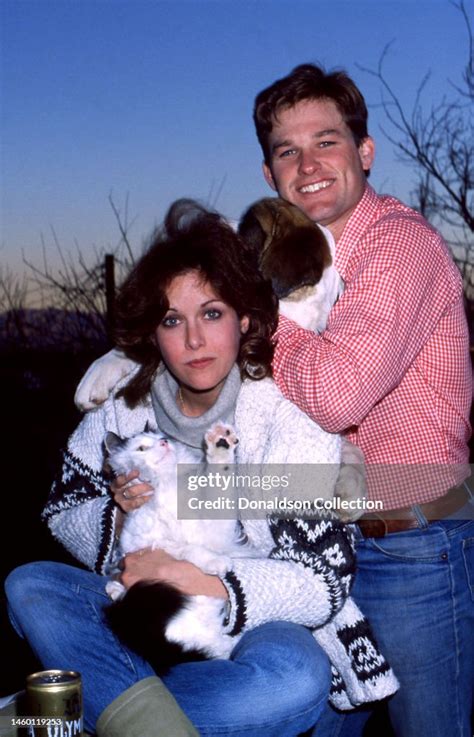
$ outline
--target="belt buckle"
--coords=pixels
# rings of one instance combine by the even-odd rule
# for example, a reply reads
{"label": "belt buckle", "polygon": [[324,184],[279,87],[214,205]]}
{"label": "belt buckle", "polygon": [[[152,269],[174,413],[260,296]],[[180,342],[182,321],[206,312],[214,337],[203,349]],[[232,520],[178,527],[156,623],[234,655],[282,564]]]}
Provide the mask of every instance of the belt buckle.
{"label": "belt buckle", "polygon": [[[364,537],[368,537],[379,538],[386,536],[388,533],[388,526],[387,522],[380,514],[374,513],[375,514],[371,517],[359,520],[359,522],[366,523],[370,530],[369,534],[364,534],[363,525],[361,528],[362,533]],[[383,526],[383,532],[379,526],[379,525],[381,522]],[[378,528],[374,531],[374,527]]]}
{"label": "belt buckle", "polygon": [[375,535],[372,536],[378,538],[385,537],[388,533],[388,523],[386,519],[385,519],[380,515],[376,513],[375,514],[376,519],[377,517],[377,521],[381,522],[383,525],[383,530],[384,531],[379,534]]}

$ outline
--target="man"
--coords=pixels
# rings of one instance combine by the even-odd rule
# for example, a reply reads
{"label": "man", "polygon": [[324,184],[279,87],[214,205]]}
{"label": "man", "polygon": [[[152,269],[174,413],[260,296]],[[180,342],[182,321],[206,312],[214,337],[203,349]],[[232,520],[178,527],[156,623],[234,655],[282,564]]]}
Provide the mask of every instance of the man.
{"label": "man", "polygon": [[[363,450],[368,466],[369,495],[384,502],[384,511],[374,519],[363,517],[357,527],[358,572],[353,595],[371,622],[382,649],[401,682],[400,690],[388,703],[394,733],[404,737],[470,737],[474,681],[474,535],[472,496],[462,481],[467,475],[470,406],[472,395],[468,332],[464,311],[461,278],[442,238],[420,215],[393,198],[377,196],[366,180],[374,159],[374,143],[367,130],[367,108],[356,85],[343,72],[330,73],[306,63],[261,92],[255,101],[254,120],[264,156],[263,171],[266,181],[278,194],[330,229],[336,241],[336,265],[345,283],[345,291],[331,312],[327,329],[322,335],[313,335],[281,316],[274,365],[275,378],[283,392],[326,430],[344,433]],[[370,713],[336,714],[328,711],[314,735],[359,735]]]}

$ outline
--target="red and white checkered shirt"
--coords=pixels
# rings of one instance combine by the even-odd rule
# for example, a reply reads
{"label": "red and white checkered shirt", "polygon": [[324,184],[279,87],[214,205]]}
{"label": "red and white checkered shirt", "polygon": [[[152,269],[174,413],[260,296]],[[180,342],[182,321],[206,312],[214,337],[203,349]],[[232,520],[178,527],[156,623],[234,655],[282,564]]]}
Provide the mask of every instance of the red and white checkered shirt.
{"label": "red and white checkered shirt", "polygon": [[[472,398],[472,374],[461,278],[442,237],[416,212],[392,197],[378,195],[368,185],[363,197],[350,218],[336,247],[336,266],[345,284],[345,291],[331,311],[327,328],[320,337],[298,327],[293,322],[281,316],[276,335],[278,339],[273,368],[275,378],[282,392],[326,430],[332,432],[343,432],[363,450],[369,469],[369,497],[381,499],[386,510],[434,500],[461,480],[459,468],[468,462],[469,414]],[[370,468],[373,463],[379,468],[416,466],[433,469],[428,483],[415,474],[416,481],[402,480],[403,474],[391,474],[391,483],[371,484]]]}

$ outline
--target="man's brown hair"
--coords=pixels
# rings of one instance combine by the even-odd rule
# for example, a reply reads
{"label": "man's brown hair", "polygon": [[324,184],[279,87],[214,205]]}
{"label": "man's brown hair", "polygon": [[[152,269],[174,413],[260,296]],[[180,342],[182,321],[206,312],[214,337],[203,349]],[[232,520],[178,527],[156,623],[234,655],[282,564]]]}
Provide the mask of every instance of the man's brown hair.
{"label": "man's brown hair", "polygon": [[344,120],[351,131],[357,148],[368,135],[367,125],[368,113],[364,98],[355,84],[344,71],[338,70],[328,73],[324,69],[312,64],[303,64],[294,68],[289,75],[278,80],[258,94],[255,100],[253,116],[258,139],[263,151],[265,162],[270,165],[270,151],[268,145],[268,139],[280,111],[290,108],[303,101],[325,99],[334,101]]}

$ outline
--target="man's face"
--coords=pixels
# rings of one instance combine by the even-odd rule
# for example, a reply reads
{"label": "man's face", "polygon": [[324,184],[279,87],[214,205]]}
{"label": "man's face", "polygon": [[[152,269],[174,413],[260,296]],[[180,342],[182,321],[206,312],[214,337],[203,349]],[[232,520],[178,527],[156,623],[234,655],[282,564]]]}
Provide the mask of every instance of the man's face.
{"label": "man's face", "polygon": [[374,156],[374,144],[369,136],[358,147],[349,128],[332,100],[307,100],[281,111],[269,136],[270,162],[262,164],[266,182],[282,197],[300,208],[312,219],[328,227],[337,241],[346,223],[363,194],[366,182],[365,170],[370,169]]}

